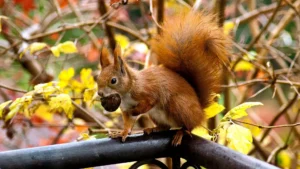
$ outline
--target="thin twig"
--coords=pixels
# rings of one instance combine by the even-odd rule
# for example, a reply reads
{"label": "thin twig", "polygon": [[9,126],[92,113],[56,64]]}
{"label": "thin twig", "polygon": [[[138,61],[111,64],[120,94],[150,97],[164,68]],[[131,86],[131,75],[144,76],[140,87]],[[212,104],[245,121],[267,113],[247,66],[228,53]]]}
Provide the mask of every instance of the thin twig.
{"label": "thin twig", "polygon": [[[286,139],[284,145],[280,146],[273,150],[267,160],[268,163],[271,163],[272,159],[277,156],[280,152],[281,151],[288,148],[289,139],[290,139],[292,133],[292,129],[291,128]],[[300,112],[299,110],[294,120],[296,122],[300,113]]]}
{"label": "thin twig", "polygon": [[[156,15],[157,23],[160,25],[163,23],[164,19],[164,4],[165,0],[160,0],[155,2],[158,4],[156,4],[157,10],[156,9],[157,13],[157,17]],[[157,30],[158,34],[161,34],[162,31],[160,26],[158,26],[157,25]]]}
{"label": "thin twig", "polygon": [[[111,50],[114,50],[116,46],[116,41],[114,37],[114,32],[111,26],[112,25],[107,24],[107,22],[104,22],[103,24],[106,35],[108,37],[109,45]],[[105,1],[103,0],[98,0],[98,10],[99,12],[102,16],[106,14],[107,13],[107,9],[105,3]]]}
{"label": "thin twig", "polygon": [[72,99],[72,104],[83,113],[84,113],[94,119],[94,120],[101,128],[106,129],[106,126],[95,117],[85,109],[79,105],[74,101]]}
{"label": "thin twig", "polygon": [[254,126],[260,128],[272,129],[277,128],[292,127],[299,126],[300,124],[300,122],[292,124],[286,124],[273,126],[269,126],[254,124],[250,123],[237,120],[232,119],[233,122],[235,122],[249,125]]}
{"label": "thin twig", "polygon": [[287,3],[289,6],[290,7],[291,7],[300,19],[300,14],[296,7],[288,0],[284,0],[286,4]]}
{"label": "thin twig", "polygon": [[[264,6],[255,10],[248,12],[243,15],[240,16],[236,18],[231,19],[231,21],[235,21],[235,22],[240,24],[245,23],[257,18],[259,16],[263,14],[266,14],[273,11],[277,6],[277,3],[274,3],[268,6]],[[282,3],[281,6],[282,7],[286,5],[285,3]]]}
{"label": "thin twig", "polygon": [[153,20],[157,27],[160,27],[158,28],[162,29],[162,27],[155,18],[153,14],[153,0],[149,0],[149,9],[150,7],[149,11],[150,9],[150,14]]}
{"label": "thin twig", "polygon": [[[286,113],[289,108],[294,104],[297,99],[298,96],[297,93],[294,93],[294,95],[292,99],[285,105],[284,105],[272,120],[269,124],[268,126],[273,126],[282,115]],[[260,142],[262,142],[264,140],[271,130],[268,127],[265,132],[264,131],[262,138],[261,136]]]}
{"label": "thin twig", "polygon": [[253,98],[257,96],[258,95],[272,86],[272,84],[268,84],[270,85],[267,85],[263,88],[258,91],[254,94],[249,97],[249,98]]}
{"label": "thin twig", "polygon": [[[96,35],[92,32],[91,31],[91,30],[84,26],[83,29],[89,37],[95,47],[99,50],[100,50],[100,46],[97,39]],[[78,21],[82,22],[84,20],[83,17],[83,16],[75,3],[70,0],[68,0],[68,2],[70,6],[70,7],[76,16]]]}
{"label": "thin twig", "polygon": [[263,160],[267,160],[268,156],[266,152],[263,147],[257,139],[253,137],[252,140],[253,138],[253,144],[255,147],[255,151],[256,149],[261,156],[262,156]]}
{"label": "thin twig", "polygon": [[68,124],[61,128],[59,132],[52,142],[52,144],[57,144],[59,140],[63,134],[65,130],[69,127],[69,122]]}
{"label": "thin twig", "polygon": [[291,81],[283,80],[276,80],[275,82],[271,79],[253,79],[251,80],[250,80],[242,82],[236,84],[222,85],[221,86],[221,87],[226,88],[240,87],[241,86],[252,85],[256,83],[266,83],[273,84],[271,83],[282,84],[288,84],[292,86],[300,87],[300,82]]}
{"label": "thin twig", "polygon": [[3,84],[0,84],[0,87],[3,88],[13,91],[23,93],[27,93],[27,91],[23,90],[10,87]]}
{"label": "thin twig", "polygon": [[260,38],[265,31],[266,31],[274,19],[279,10],[280,9],[282,0],[279,0],[275,9],[272,15],[265,26],[263,27],[259,33],[255,38],[256,39],[252,40],[247,48],[247,50],[250,50],[253,46]]}
{"label": "thin twig", "polygon": [[[62,32],[68,30],[79,28],[83,26],[89,25],[100,24],[104,23],[104,21],[100,19],[95,21],[94,20],[90,21],[76,23],[71,25],[67,25],[63,28],[61,27],[51,31],[34,35],[29,38],[23,39],[26,41],[31,41],[40,38],[52,35],[53,34]],[[110,22],[106,22],[106,24],[115,28],[119,29],[128,33],[145,43],[147,46],[148,44],[147,40],[142,37],[139,33],[137,33],[129,28],[126,27],[117,23],[108,21]]]}

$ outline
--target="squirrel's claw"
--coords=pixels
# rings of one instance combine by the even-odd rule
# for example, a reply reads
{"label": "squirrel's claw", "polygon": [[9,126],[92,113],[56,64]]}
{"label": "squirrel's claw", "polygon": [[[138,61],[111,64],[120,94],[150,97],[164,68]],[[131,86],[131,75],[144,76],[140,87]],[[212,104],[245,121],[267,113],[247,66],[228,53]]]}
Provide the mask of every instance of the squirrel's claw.
{"label": "squirrel's claw", "polygon": [[125,142],[127,137],[129,136],[127,135],[130,135],[129,131],[125,130],[121,131],[117,131],[109,132],[109,134],[108,134],[110,138],[122,138],[122,142]]}
{"label": "squirrel's claw", "polygon": [[143,130],[145,135],[146,133],[148,135],[154,132],[153,129],[154,128],[147,128]]}

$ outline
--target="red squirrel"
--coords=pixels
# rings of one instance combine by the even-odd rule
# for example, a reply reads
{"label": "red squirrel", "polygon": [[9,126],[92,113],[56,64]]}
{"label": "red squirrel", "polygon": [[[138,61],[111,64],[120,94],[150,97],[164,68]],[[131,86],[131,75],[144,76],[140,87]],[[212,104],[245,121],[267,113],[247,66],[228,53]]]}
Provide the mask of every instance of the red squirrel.
{"label": "red squirrel", "polygon": [[151,42],[151,50],[157,56],[157,60],[160,66],[153,66],[143,70],[139,71],[130,68],[121,56],[121,50],[119,46],[114,50],[113,61],[111,60],[107,49],[103,47],[100,57],[100,62],[102,69],[97,81],[98,87],[98,94],[102,97],[108,97],[111,95],[119,94],[121,98],[121,103],[120,107],[122,112],[124,123],[124,130],[121,132],[115,132],[108,134],[113,138],[121,137],[123,142],[130,133],[137,117],[147,112],[157,127],[143,130],[147,133],[155,132],[172,128],[183,128],[178,130],[173,139],[172,144],[176,146],[181,144],[183,135],[190,132],[195,128],[205,121],[204,109],[210,105],[214,99],[214,94],[219,92],[219,88],[222,77],[223,65],[228,63],[229,47],[229,40],[223,32],[222,28],[219,28],[213,16],[202,12],[192,12],[190,13],[183,13],[166,21],[162,27],[163,32],[155,37]]}

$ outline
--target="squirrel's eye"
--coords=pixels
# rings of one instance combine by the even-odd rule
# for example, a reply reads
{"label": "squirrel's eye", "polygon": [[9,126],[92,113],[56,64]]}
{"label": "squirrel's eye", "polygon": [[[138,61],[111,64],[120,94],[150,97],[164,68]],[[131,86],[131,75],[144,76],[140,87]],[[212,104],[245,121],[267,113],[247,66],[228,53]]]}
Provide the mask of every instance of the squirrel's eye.
{"label": "squirrel's eye", "polygon": [[116,84],[117,80],[116,78],[112,78],[111,80],[111,84]]}

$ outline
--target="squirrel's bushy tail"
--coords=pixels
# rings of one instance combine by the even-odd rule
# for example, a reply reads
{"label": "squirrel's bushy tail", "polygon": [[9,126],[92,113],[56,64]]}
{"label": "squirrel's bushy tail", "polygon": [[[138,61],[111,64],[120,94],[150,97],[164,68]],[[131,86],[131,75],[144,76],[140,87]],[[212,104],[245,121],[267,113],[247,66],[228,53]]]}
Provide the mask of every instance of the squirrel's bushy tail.
{"label": "squirrel's bushy tail", "polygon": [[198,12],[192,12],[188,13],[184,13],[166,20],[162,27],[163,32],[152,40],[152,50],[157,56],[158,63],[178,73],[190,83],[196,91],[201,105],[204,108],[208,106],[212,101],[214,92],[218,94],[223,73],[223,65],[228,62],[228,58],[229,53],[228,46],[230,41],[223,32],[222,28],[219,28],[213,16]]}

